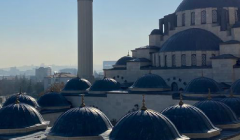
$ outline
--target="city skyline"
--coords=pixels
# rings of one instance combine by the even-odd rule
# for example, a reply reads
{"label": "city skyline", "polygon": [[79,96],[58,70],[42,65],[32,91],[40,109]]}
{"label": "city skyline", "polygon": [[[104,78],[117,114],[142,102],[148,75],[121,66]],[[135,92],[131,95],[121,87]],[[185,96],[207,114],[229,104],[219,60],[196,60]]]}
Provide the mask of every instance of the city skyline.
{"label": "city skyline", "polygon": [[[20,2],[16,0],[12,0],[8,1],[0,1],[0,7],[1,11],[0,16],[0,30],[3,32],[0,35],[0,47],[1,45],[0,59],[6,61],[0,61],[0,68],[27,65],[39,65],[44,62],[47,65],[77,65],[77,1],[52,0],[51,2],[44,0],[31,1],[29,0],[24,0]],[[136,1],[128,1],[124,0],[120,1],[116,1],[104,0],[104,2],[94,1],[94,65],[100,65],[104,61],[111,61],[119,59],[121,56],[126,55],[129,48],[133,49],[137,47],[143,46],[148,44],[148,36],[152,29],[158,28],[157,20],[167,13],[173,13],[178,5],[181,1],[179,0],[174,3],[154,0],[150,1],[139,0],[136,4]]]}

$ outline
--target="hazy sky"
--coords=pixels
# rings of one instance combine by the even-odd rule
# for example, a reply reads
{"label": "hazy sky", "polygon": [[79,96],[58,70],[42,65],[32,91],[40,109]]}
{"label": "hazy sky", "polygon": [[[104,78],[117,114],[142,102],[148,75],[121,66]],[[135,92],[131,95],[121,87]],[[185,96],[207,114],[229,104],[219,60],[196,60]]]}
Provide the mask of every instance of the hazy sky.
{"label": "hazy sky", "polygon": [[[39,65],[42,63],[49,65],[53,64],[60,65],[77,65],[77,0],[0,0],[0,68],[25,65]],[[102,64],[102,61],[107,60],[117,60],[122,56],[126,55],[128,50],[131,50],[137,47],[148,45],[148,36],[152,29],[158,28],[158,19],[162,18],[163,16],[174,12],[177,7],[182,0],[94,0],[94,64]]]}

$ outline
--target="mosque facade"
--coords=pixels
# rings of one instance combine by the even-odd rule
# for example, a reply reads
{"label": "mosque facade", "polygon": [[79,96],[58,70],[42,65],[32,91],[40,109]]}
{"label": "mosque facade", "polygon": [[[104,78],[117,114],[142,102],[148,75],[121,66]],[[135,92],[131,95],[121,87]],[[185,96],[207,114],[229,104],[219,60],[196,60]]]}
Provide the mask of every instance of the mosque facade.
{"label": "mosque facade", "polygon": [[[238,21],[240,4],[239,0],[183,0],[174,14],[170,14],[159,20],[159,29],[153,30],[149,37],[151,45],[132,50],[132,56],[126,56],[119,59],[113,69],[106,70],[104,78],[91,83],[91,63],[75,78],[68,81],[60,93],[50,91],[37,100],[24,93],[20,92],[9,97],[0,109],[0,139],[45,140],[240,140],[240,82],[238,61],[240,56],[240,37],[240,25]],[[80,19],[91,13],[92,5],[92,0],[78,0],[81,10]],[[90,39],[81,45],[80,50],[88,49],[92,34],[82,35]],[[86,59],[90,56],[81,56],[85,64],[93,59]],[[82,23],[92,22],[90,17]],[[91,30],[91,24],[86,29]],[[80,26],[84,28],[85,24]],[[80,68],[85,65],[81,64]]]}
{"label": "mosque facade", "polygon": [[183,90],[192,79],[202,76],[213,79],[220,83],[231,84],[240,78],[240,66],[239,62],[240,52],[240,24],[239,20],[240,16],[240,12],[238,9],[240,5],[239,1],[235,0],[212,0],[205,2],[197,0],[183,0],[174,13],[165,16],[159,20],[159,27],[151,32],[149,36],[149,45],[147,46],[136,48],[131,51],[132,55],[128,55],[121,58],[115,64],[112,69],[105,69],[106,76],[114,79],[121,83],[134,83],[138,78],[147,73],[151,70],[154,74],[160,75],[167,83],[173,91]]}

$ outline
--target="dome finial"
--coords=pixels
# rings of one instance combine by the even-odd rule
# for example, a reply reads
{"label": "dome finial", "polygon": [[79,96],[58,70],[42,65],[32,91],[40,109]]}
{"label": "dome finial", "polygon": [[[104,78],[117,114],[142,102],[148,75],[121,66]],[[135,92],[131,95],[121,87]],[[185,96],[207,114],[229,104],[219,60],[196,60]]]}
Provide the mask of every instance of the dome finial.
{"label": "dome finial", "polygon": [[143,110],[143,111],[147,110],[147,108],[145,104],[145,95],[143,95],[142,106],[141,110]]}
{"label": "dome finial", "polygon": [[211,95],[211,91],[209,87],[208,90],[208,100],[211,100],[212,99]]}
{"label": "dome finial", "polygon": [[15,104],[19,104],[20,103],[19,98],[20,93],[19,95],[18,93],[16,99]]}
{"label": "dome finial", "polygon": [[85,107],[84,95],[81,95],[81,100],[82,102],[80,107]]}
{"label": "dome finial", "polygon": [[19,95],[23,94],[22,93],[22,88],[20,87]]}
{"label": "dome finial", "polygon": [[182,94],[182,92],[180,92],[180,100],[179,105],[182,106],[184,104]]}
{"label": "dome finial", "polygon": [[234,97],[233,89],[231,87],[230,96],[230,97]]}
{"label": "dome finial", "polygon": [[152,74],[152,67],[150,65],[149,74]]}
{"label": "dome finial", "polygon": [[126,56],[130,56],[129,51],[128,49],[128,55]]}

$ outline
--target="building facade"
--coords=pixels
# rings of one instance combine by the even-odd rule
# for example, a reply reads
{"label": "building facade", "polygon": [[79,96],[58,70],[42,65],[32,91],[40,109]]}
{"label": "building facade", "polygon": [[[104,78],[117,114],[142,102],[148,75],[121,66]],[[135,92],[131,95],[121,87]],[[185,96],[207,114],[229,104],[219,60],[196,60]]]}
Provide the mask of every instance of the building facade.
{"label": "building facade", "polygon": [[239,20],[240,14],[239,10],[240,5],[238,1],[222,1],[212,0],[208,2],[184,0],[174,13],[164,16],[164,18],[159,19],[159,28],[153,30],[149,36],[149,45],[144,47],[137,48],[132,50],[132,56],[126,56],[121,58],[112,69],[105,69],[106,75],[117,80],[119,83],[130,83],[134,81],[151,70],[153,73],[161,76],[173,90],[177,90],[184,89],[189,82],[193,79],[202,76],[214,79],[215,80],[220,83],[230,84],[239,79],[240,77],[239,61],[240,53],[240,24]]}

